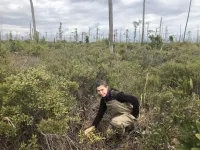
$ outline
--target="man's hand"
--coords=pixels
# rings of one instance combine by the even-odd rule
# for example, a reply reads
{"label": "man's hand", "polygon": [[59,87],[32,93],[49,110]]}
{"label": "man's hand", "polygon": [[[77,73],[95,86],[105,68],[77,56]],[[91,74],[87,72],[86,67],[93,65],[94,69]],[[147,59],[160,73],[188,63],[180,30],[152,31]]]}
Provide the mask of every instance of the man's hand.
{"label": "man's hand", "polygon": [[95,130],[95,126],[92,126],[90,127],[84,131],[84,133],[87,137],[89,134],[89,133]]}

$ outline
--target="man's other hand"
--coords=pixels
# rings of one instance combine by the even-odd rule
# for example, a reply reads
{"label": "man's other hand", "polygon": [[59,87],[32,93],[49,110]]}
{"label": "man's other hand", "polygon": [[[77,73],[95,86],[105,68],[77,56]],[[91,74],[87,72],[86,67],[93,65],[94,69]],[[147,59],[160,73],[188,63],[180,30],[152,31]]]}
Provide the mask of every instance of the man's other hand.
{"label": "man's other hand", "polygon": [[84,133],[87,137],[89,134],[89,133],[95,130],[95,126],[92,126],[90,127],[84,131]]}

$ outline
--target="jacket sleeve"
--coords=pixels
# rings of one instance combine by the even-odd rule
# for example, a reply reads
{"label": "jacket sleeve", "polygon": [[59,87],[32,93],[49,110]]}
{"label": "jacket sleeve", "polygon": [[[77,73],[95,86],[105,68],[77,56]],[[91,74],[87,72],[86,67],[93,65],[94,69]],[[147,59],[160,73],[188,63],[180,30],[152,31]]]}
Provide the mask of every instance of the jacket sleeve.
{"label": "jacket sleeve", "polygon": [[102,99],[101,98],[100,105],[100,106],[97,114],[92,124],[94,126],[95,126],[96,129],[98,125],[103,117],[103,115],[104,115],[107,108],[105,101]]}
{"label": "jacket sleeve", "polygon": [[127,102],[133,105],[133,109],[131,114],[135,117],[137,118],[139,114],[139,102],[137,98],[137,97],[131,95],[125,94],[124,93],[113,90],[111,92],[111,96],[115,98],[117,100],[123,103]]}

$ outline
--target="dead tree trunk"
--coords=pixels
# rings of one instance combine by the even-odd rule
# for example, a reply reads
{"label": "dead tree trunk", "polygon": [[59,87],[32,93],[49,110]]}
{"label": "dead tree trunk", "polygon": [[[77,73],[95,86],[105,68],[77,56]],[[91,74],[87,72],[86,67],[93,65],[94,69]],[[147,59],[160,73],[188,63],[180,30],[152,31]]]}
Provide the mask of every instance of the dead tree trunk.
{"label": "dead tree trunk", "polygon": [[109,10],[109,45],[110,53],[113,53],[113,7],[112,0],[108,0]]}
{"label": "dead tree trunk", "polygon": [[34,39],[38,44],[38,38],[36,30],[36,24],[34,12],[34,8],[32,0],[30,0],[31,10],[32,16],[33,26],[34,32],[33,37],[34,35]]}
{"label": "dead tree trunk", "polygon": [[190,0],[189,9],[186,23],[184,34],[183,41],[185,41],[185,36],[187,28],[187,26],[189,18],[190,11],[192,0]]}
{"label": "dead tree trunk", "polygon": [[162,38],[162,17],[161,17],[159,30],[159,34]]}
{"label": "dead tree trunk", "polygon": [[147,1],[143,0],[143,16],[142,29],[142,35],[141,44],[145,43],[144,42],[144,35],[145,21],[145,2]]}

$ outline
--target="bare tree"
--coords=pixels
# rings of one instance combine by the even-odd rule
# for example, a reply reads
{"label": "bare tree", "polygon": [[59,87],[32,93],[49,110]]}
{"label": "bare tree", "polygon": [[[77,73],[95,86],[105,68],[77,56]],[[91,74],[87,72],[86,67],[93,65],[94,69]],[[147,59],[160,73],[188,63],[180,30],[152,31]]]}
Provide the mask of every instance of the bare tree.
{"label": "bare tree", "polygon": [[58,41],[58,33],[56,33],[56,41]]}
{"label": "bare tree", "polygon": [[151,22],[149,21],[146,22],[147,28],[146,34],[147,36],[147,41],[148,43],[149,33],[149,26]]}
{"label": "bare tree", "polygon": [[181,33],[182,35],[181,30],[181,23],[180,26],[180,33],[179,38],[179,42],[181,42]]}
{"label": "bare tree", "polygon": [[90,36],[91,28],[89,26],[88,33],[89,38]]}
{"label": "bare tree", "polygon": [[198,44],[199,42],[199,26],[197,26],[197,40],[196,40]]}
{"label": "bare tree", "polygon": [[121,42],[121,30],[123,29],[120,29],[120,44]]}
{"label": "bare tree", "polygon": [[96,33],[96,41],[100,40],[99,39],[99,28],[97,28]]}
{"label": "bare tree", "polygon": [[145,4],[146,0],[143,0],[143,14],[142,27],[142,35],[141,44],[145,43],[144,42],[144,35],[145,21]]}
{"label": "bare tree", "polygon": [[162,38],[162,17],[161,17],[159,30],[159,34]]}
{"label": "bare tree", "polygon": [[192,42],[192,32],[190,31],[188,31],[187,35],[188,33],[188,42]]}
{"label": "bare tree", "polygon": [[113,53],[113,7],[112,0],[108,0],[109,10],[109,45],[110,53]]}
{"label": "bare tree", "polygon": [[82,32],[81,36],[82,34],[82,43],[83,41],[84,32]]}
{"label": "bare tree", "polygon": [[47,32],[45,32],[45,38],[47,42],[48,40],[47,41],[48,36],[47,38]]}
{"label": "bare tree", "polygon": [[168,26],[166,26],[165,29],[165,39],[167,42],[168,38],[168,34],[169,36],[168,30]]}
{"label": "bare tree", "polygon": [[32,36],[31,31],[32,27],[31,26],[31,22],[30,24],[30,33],[29,34],[30,40],[32,40]]}
{"label": "bare tree", "polygon": [[142,20],[138,20],[139,32],[139,44],[141,40],[140,29],[140,25],[142,22]]}
{"label": "bare tree", "polygon": [[118,37],[117,33],[117,29],[115,29],[114,32],[114,43],[118,42],[117,41],[117,35]]}
{"label": "bare tree", "polygon": [[137,29],[138,25],[139,27],[139,22],[135,21],[133,22],[134,28],[134,42],[136,42]]}
{"label": "bare tree", "polygon": [[60,21],[59,30],[59,40],[62,41],[62,32],[63,34],[62,27],[62,23]]}
{"label": "bare tree", "polygon": [[38,42],[38,38],[36,30],[36,24],[34,12],[34,9],[32,0],[30,0],[31,9],[32,17],[33,24],[34,34],[33,33],[34,39],[37,43]]}
{"label": "bare tree", "polygon": [[78,42],[78,29],[77,28],[73,29],[75,30],[74,33],[74,38],[75,42]]}
{"label": "bare tree", "polygon": [[126,44],[128,42],[129,38],[129,31],[130,30],[126,29]]}
{"label": "bare tree", "polygon": [[190,0],[189,8],[188,12],[187,21],[186,22],[184,34],[183,41],[185,41],[185,37],[187,28],[187,26],[189,18],[190,11],[192,0]]}

